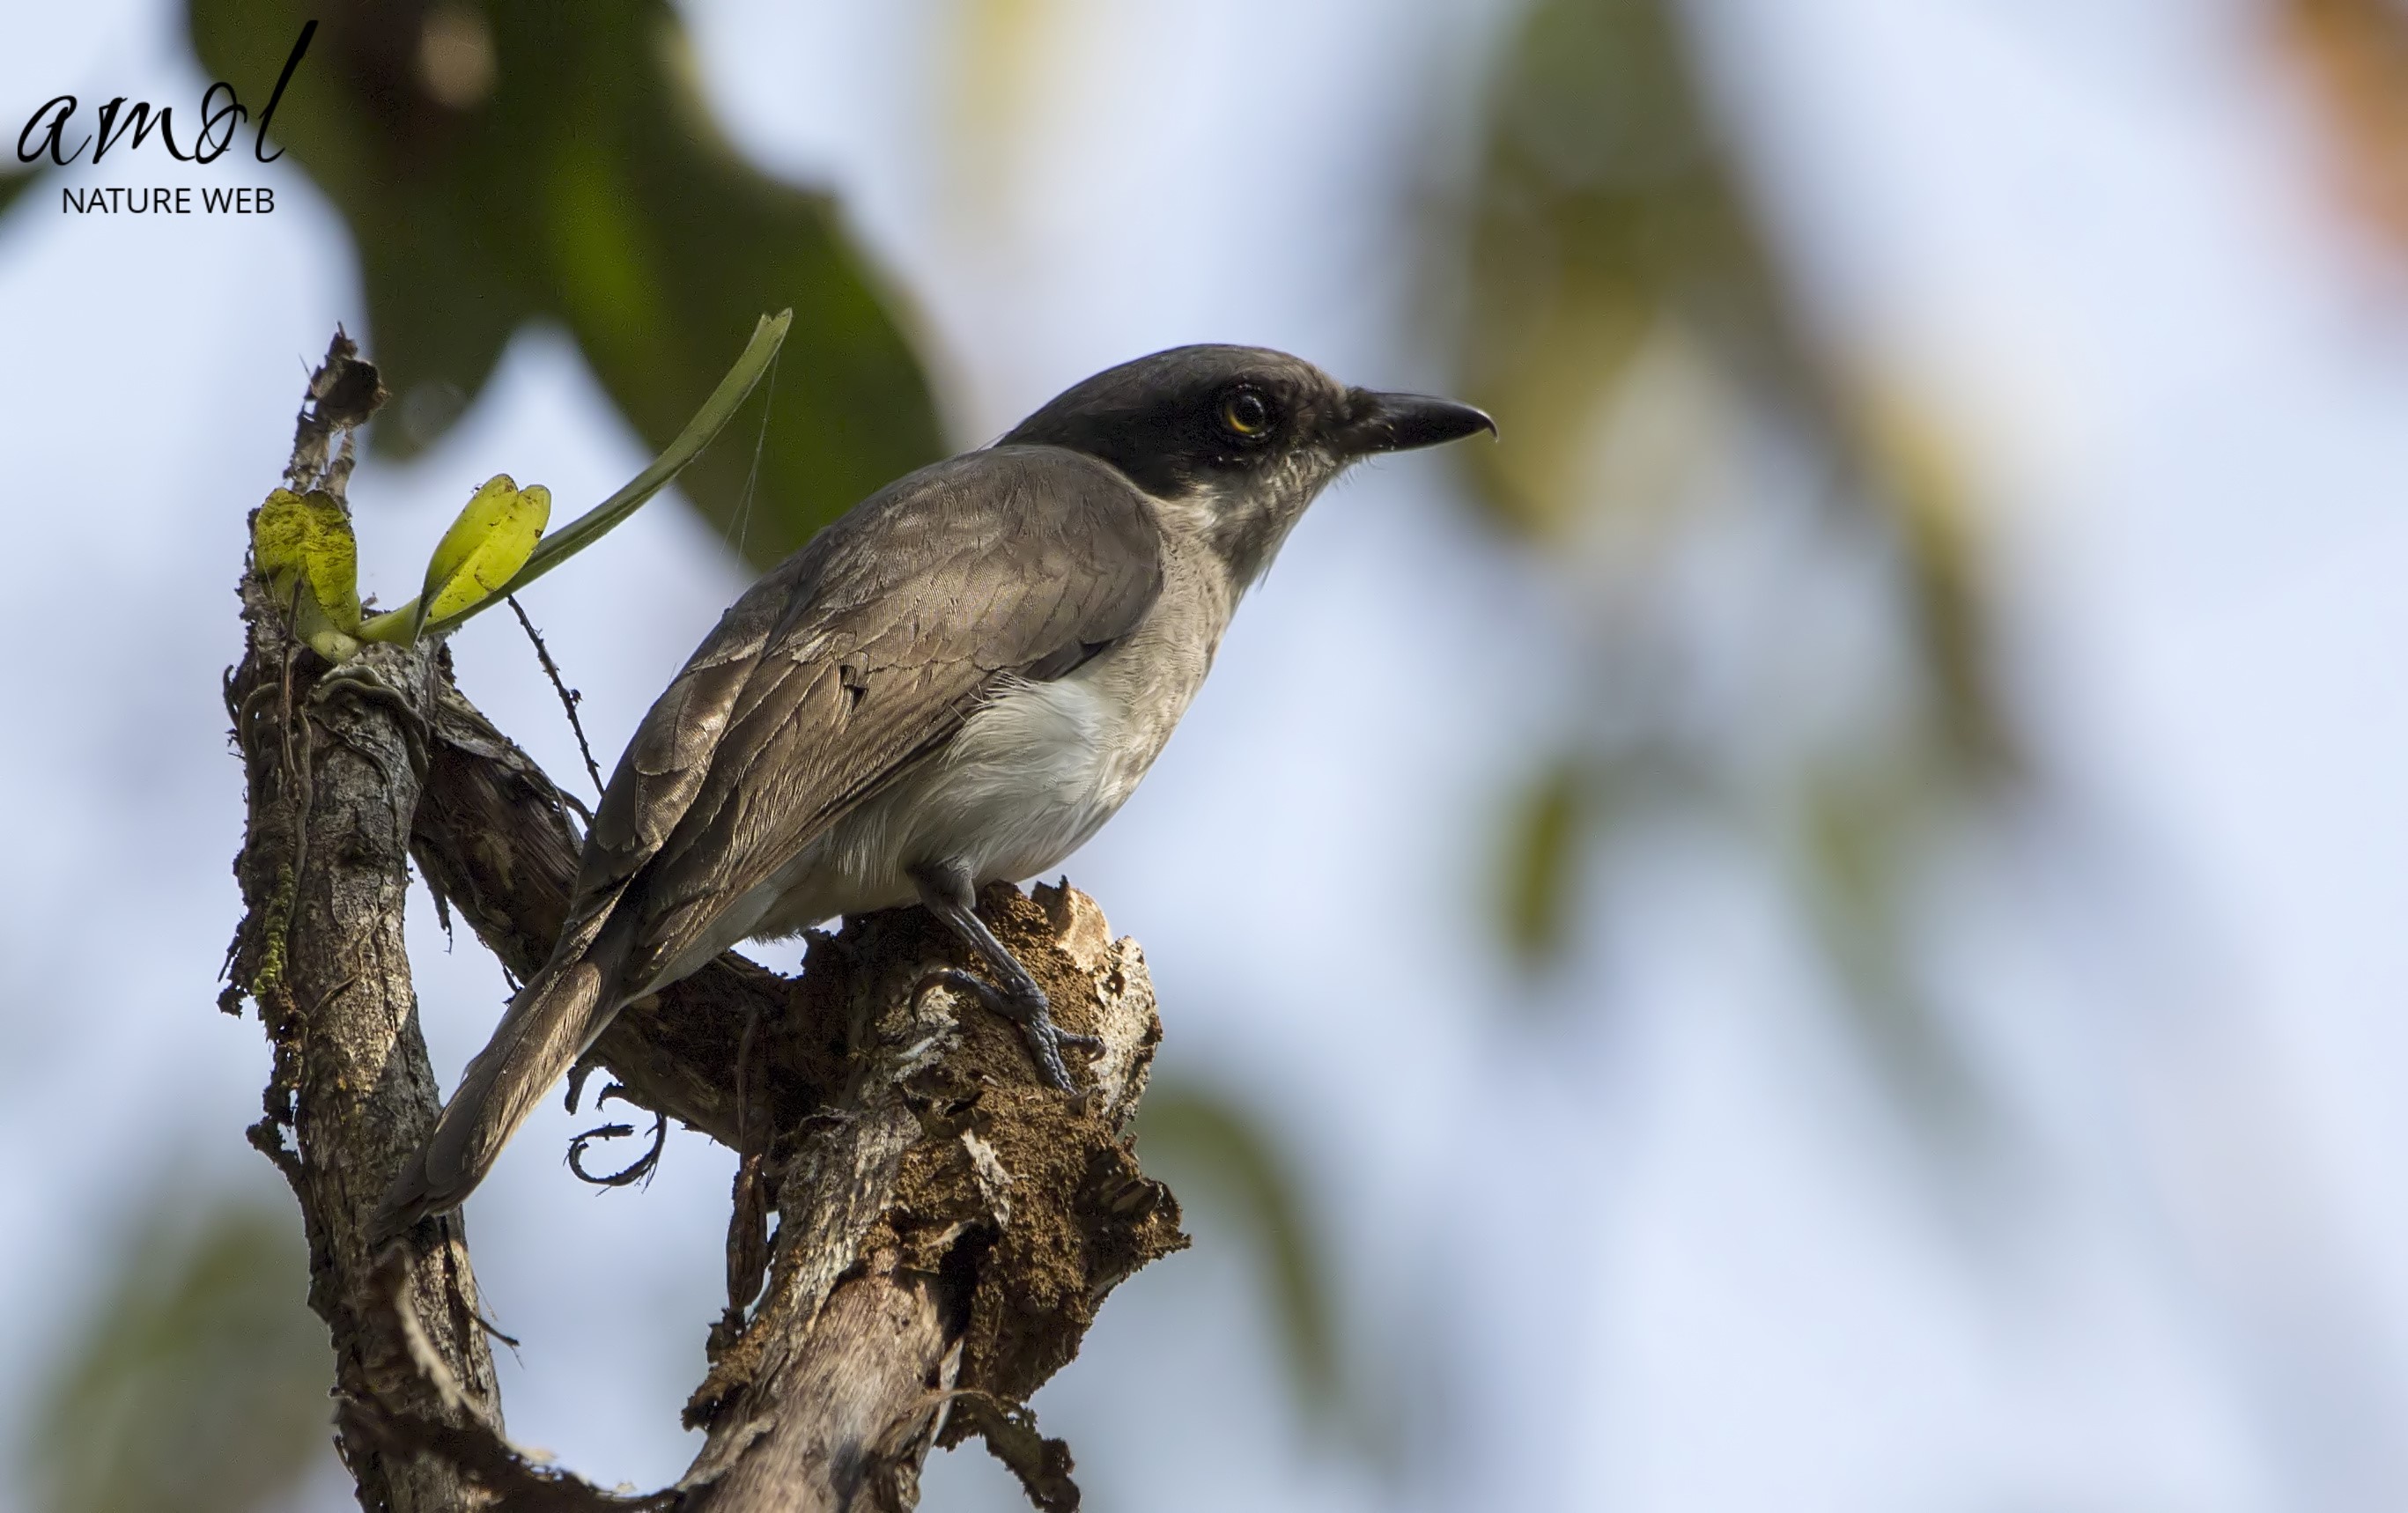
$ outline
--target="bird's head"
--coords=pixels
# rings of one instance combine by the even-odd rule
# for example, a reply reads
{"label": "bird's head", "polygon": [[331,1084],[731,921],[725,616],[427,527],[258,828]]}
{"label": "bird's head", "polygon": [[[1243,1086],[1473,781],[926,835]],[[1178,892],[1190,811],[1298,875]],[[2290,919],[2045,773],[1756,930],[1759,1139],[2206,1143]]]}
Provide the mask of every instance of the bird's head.
{"label": "bird's head", "polygon": [[1113,367],[1073,386],[1026,419],[998,444],[1059,446],[1106,461],[1193,523],[1241,586],[1259,576],[1292,525],[1320,491],[1350,464],[1373,454],[1429,446],[1496,429],[1488,415],[1471,407],[1427,396],[1349,388],[1301,359],[1266,349],[1209,345],[1168,350]]}

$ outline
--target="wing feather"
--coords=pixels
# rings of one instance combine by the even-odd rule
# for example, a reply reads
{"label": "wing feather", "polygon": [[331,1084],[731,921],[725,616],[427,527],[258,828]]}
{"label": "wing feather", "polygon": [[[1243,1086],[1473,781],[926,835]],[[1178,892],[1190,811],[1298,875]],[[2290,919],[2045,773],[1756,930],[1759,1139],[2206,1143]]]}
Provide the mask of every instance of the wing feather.
{"label": "wing feather", "polygon": [[737,602],[644,720],[606,792],[581,864],[574,918],[628,906],[638,912],[625,980],[638,983],[699,939],[720,913],[864,800],[940,748],[1003,677],[1068,665],[1128,633],[1159,593],[1162,578],[1160,534],[1147,499],[1108,464],[1058,449],[1010,447],[968,454],[901,479],[828,528]]}

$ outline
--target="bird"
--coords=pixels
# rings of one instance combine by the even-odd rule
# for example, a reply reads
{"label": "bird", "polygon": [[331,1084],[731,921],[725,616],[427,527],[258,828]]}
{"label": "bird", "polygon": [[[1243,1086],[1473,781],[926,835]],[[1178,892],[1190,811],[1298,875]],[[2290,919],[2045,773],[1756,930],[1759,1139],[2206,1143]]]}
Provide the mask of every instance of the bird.
{"label": "bird", "polygon": [[1121,807],[1154,762],[1207,676],[1233,613],[1314,498],[1354,462],[1497,431],[1488,414],[1453,400],[1345,386],[1305,360],[1264,348],[1198,344],[1139,357],[1072,385],[991,445],[920,468],[865,499],[768,571],[727,610],[639,723],[594,812],[556,948],[516,994],[421,1147],[390,1182],[368,1228],[380,1247],[465,1201],[534,1106],[628,1004],[662,990],[744,940],[787,937],[840,916],[920,904],[961,939],[987,976],[951,969],[938,976],[1017,1025],[1039,1075],[1055,1090],[1075,1090],[1064,1052],[1095,1046],[1056,1027],[1037,980],[973,911],[979,889],[1057,867]]}

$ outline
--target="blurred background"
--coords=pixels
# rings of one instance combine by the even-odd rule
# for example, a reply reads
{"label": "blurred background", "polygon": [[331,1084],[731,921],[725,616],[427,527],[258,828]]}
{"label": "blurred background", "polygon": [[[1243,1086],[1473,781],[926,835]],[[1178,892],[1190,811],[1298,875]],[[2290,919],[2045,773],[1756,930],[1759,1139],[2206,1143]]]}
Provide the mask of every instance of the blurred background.
{"label": "blurred background", "polygon": [[[1291,349],[1354,382],[1448,392],[1493,409],[1504,441],[1363,467],[1319,505],[1231,632],[1217,673],[1139,798],[1068,870],[1148,952],[1168,1026],[1142,1149],[1185,1199],[1197,1247],[1130,1280],[1038,1407],[1098,1508],[2352,1509],[2408,1506],[2408,12],[2389,0],[1241,0],[1209,7],[1018,0],[500,7],[107,0],[8,9],[0,121],[60,94],[145,99],[190,118],[214,78],[260,107],[306,13],[322,25],[277,116],[278,162],[172,163],[154,147],[0,181],[0,431],[9,503],[0,856],[0,1507],[337,1510],[351,1493],[326,1446],[326,1362],[289,1196],[243,1138],[267,1069],[262,1035],[213,1011],[241,814],[217,676],[235,657],[243,518],[280,472],[302,380],[341,321],[396,390],[353,486],[365,585],[396,603],[467,492],[502,469],[579,510],[633,474],[695,407],[765,308],[799,310],[776,376],[684,485],[528,595],[607,767],[652,696],[748,577],[885,478],[996,435],[1071,380],[1167,344],[1226,339]],[[726,1153],[681,1133],[649,1188],[596,1193],[561,1165],[579,1120],[552,1109],[470,1206],[513,1434],[605,1484],[672,1480],[694,1449],[675,1422],[719,1303]],[[582,768],[557,702],[510,617],[483,617],[456,644],[464,686],[566,783]],[[411,922],[425,1029],[447,1087],[505,999],[499,968],[421,902]],[[62,188],[264,185],[270,216],[71,214]],[[1016,1506],[1011,1479],[971,1449],[931,1465],[929,1508]]]}

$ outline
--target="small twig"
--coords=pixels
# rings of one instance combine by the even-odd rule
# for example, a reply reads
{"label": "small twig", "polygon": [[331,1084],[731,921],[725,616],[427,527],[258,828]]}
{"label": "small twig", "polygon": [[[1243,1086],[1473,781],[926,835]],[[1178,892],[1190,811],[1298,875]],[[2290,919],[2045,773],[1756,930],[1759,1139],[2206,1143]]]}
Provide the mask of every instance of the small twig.
{"label": "small twig", "polygon": [[[632,1124],[611,1123],[596,1127],[575,1137],[567,1151],[567,1163],[576,1177],[591,1185],[601,1187],[623,1187],[648,1180],[657,1167],[665,1148],[667,1115],[656,1113],[651,1149],[618,1173],[596,1176],[586,1171],[581,1162],[589,1142],[627,1137],[635,1133]],[[595,1108],[614,1098],[632,1103],[623,1088],[613,1083],[595,1099]]]}
{"label": "small twig", "polygon": [[[370,1284],[378,1289],[368,1301],[375,1325],[397,1349],[394,1366],[431,1392],[456,1416],[451,1423],[399,1406],[384,1391],[337,1392],[337,1425],[390,1454],[409,1460],[429,1452],[445,1460],[467,1480],[494,1493],[495,1506],[529,1513],[610,1513],[614,1510],[663,1509],[674,1505],[669,1491],[634,1497],[607,1492],[576,1477],[539,1463],[540,1453],[523,1450],[505,1438],[493,1406],[472,1398],[427,1335],[408,1298],[408,1279],[389,1254]],[[508,1341],[480,1315],[477,1323]]]}
{"label": "small twig", "polygon": [[[598,794],[603,792],[605,786],[578,714],[582,692],[567,687],[542,637],[515,596],[509,595],[508,601],[532,644],[541,665],[555,689],[576,737],[584,763]],[[576,806],[591,825],[593,815],[564,792],[562,797]]]}
{"label": "small twig", "polygon": [[486,1314],[480,1311],[475,1315],[475,1323],[488,1336],[502,1343],[512,1350],[515,1356],[523,1343],[519,1338],[505,1332]]}
{"label": "small twig", "polygon": [[762,1016],[758,1004],[749,1006],[738,1046],[736,1075],[738,1173],[734,1182],[725,1255],[728,1303],[719,1333],[731,1341],[742,1329],[744,1311],[759,1294],[769,1262],[767,1236],[767,1195],[763,1178],[764,1141],[755,1140],[752,1125],[752,1073],[755,1039]]}
{"label": "small twig", "polygon": [[283,1139],[280,1120],[272,1112],[246,1129],[245,1134],[250,1144],[271,1161],[297,1193],[306,1190],[307,1177],[298,1156]]}
{"label": "small twig", "polygon": [[539,1463],[489,1430],[478,1425],[455,1426],[355,1397],[337,1396],[336,1413],[337,1425],[389,1454],[407,1460],[428,1454],[447,1462],[470,1482],[494,1494],[496,1506],[526,1513],[634,1513],[675,1507],[681,1499],[675,1488],[634,1496],[605,1492],[570,1474]]}
{"label": "small twig", "polygon": [[[969,1388],[929,1393],[923,1406],[959,1406],[994,1456],[1016,1476],[1032,1504],[1043,1513],[1076,1513],[1082,1500],[1073,1477],[1075,1463],[1066,1441],[1042,1435],[1035,1413],[1026,1405],[1005,1402],[987,1392]],[[899,1453],[918,1426],[915,1413],[899,1418],[882,1438],[881,1449]]]}

